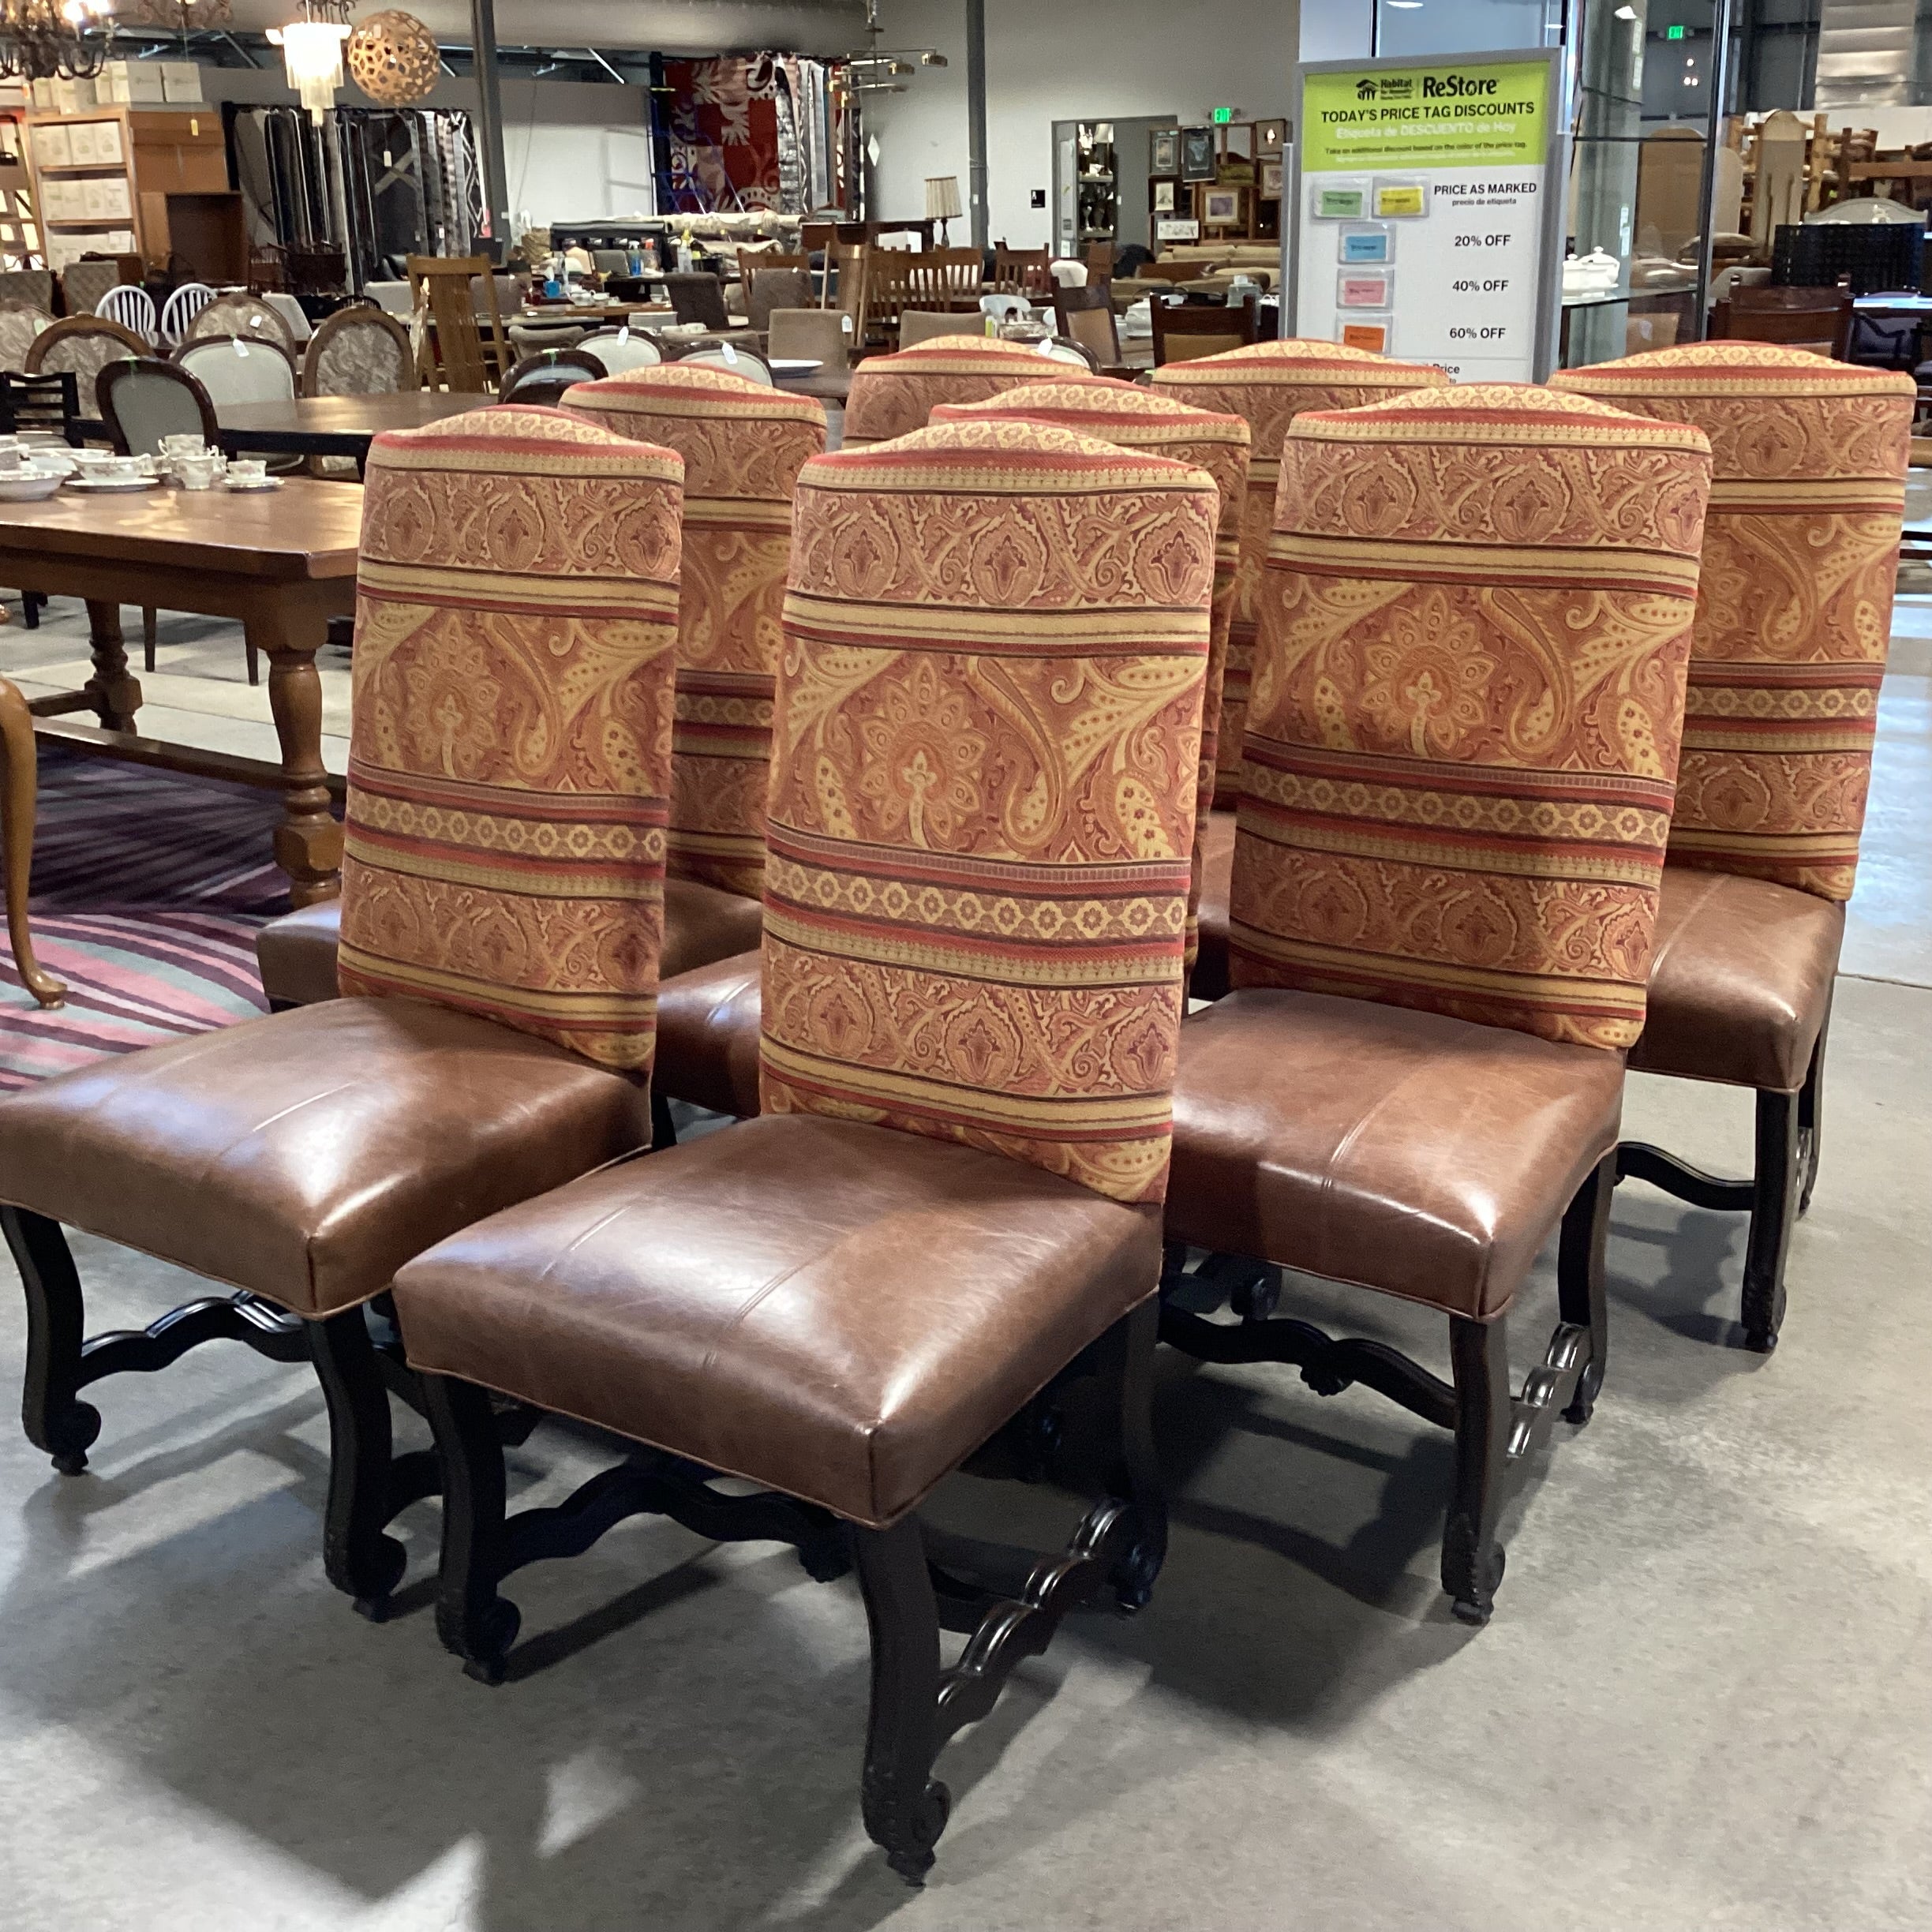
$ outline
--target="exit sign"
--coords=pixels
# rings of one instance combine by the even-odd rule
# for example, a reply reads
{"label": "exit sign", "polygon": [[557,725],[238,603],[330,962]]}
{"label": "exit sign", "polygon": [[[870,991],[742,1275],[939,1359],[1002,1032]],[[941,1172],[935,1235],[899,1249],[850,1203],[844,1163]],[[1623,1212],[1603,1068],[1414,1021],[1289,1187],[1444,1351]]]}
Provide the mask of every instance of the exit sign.
{"label": "exit sign", "polygon": [[1215,107],[1211,110],[1211,120],[1215,125],[1226,125],[1231,123],[1234,118],[1234,110],[1230,107]]}
{"label": "exit sign", "polygon": [[1673,24],[1667,27],[1665,38],[1670,41],[1680,41],[1687,37],[1687,28],[1683,24]]}

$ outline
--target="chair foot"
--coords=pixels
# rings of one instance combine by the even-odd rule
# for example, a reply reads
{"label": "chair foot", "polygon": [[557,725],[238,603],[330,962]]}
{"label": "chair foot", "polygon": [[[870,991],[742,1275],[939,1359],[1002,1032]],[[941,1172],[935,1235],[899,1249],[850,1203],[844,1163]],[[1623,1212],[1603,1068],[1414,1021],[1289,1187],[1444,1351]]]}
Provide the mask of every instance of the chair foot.
{"label": "chair foot", "polygon": [[1786,1308],[1785,1275],[1790,1239],[1801,1194],[1799,1095],[1761,1090],[1757,1095],[1756,1166],[1740,1310],[1746,1346],[1753,1352],[1769,1354],[1775,1347]]}
{"label": "chair foot", "polygon": [[1442,1548],[1440,1578],[1459,1620],[1477,1627],[1488,1622],[1506,1563],[1496,1536],[1504,1499],[1513,1417],[1506,1318],[1500,1316],[1485,1324],[1457,1316],[1450,1322],[1456,1402],[1454,1489]]}
{"label": "chair foot", "polygon": [[1559,1309],[1563,1321],[1587,1331],[1589,1352],[1578,1376],[1570,1404],[1563,1411],[1564,1420],[1579,1427],[1589,1422],[1607,1369],[1608,1335],[1605,1268],[1608,1226],[1617,1177],[1617,1155],[1614,1148],[1586,1179],[1567,1209],[1559,1238],[1558,1269]]}
{"label": "chair foot", "polygon": [[1830,1014],[1829,1005],[1798,1100],[1801,1180],[1796,1214],[1801,1219],[1808,1212],[1821,1164],[1825,1065]]}
{"label": "chair foot", "polygon": [[443,1645],[462,1661],[466,1675],[492,1687],[504,1681],[507,1657],[520,1627],[520,1613],[497,1589],[508,1569],[505,1479],[502,1441],[488,1393],[473,1385],[449,1377],[425,1374],[420,1380],[443,1473],[444,1512],[436,1629]]}
{"label": "chair foot", "polygon": [[155,672],[158,635],[158,612],[155,607],[144,607],[142,612],[143,632],[144,668],[149,672]]}
{"label": "chair foot", "polygon": [[29,1442],[50,1455],[54,1467],[64,1475],[79,1475],[87,1467],[87,1452],[99,1433],[103,1418],[95,1406],[77,1398],[84,1381],[82,1366],[84,1312],[84,1294],[63,1230],[58,1222],[20,1208],[0,1207],[0,1225],[21,1275],[27,1309],[28,1347],[22,1402],[22,1424]]}
{"label": "chair foot", "polygon": [[325,1395],[331,1426],[331,1462],[324,1537],[324,1567],[330,1582],[353,1599],[360,1613],[380,1622],[388,1599],[402,1575],[407,1557],[402,1544],[384,1532],[395,1511],[391,1506],[391,1421],[388,1389],[380,1369],[365,1312],[360,1306],[306,1325],[310,1354]]}
{"label": "chair foot", "polygon": [[1165,1560],[1169,1536],[1166,1500],[1152,1433],[1151,1388],[1154,1354],[1159,1335],[1159,1304],[1155,1297],[1144,1303],[1113,1331],[1107,1341],[1118,1405],[1120,1465],[1113,1484],[1116,1492],[1131,1501],[1135,1520],[1133,1538],[1115,1563],[1108,1578],[1119,1608],[1134,1614],[1148,1604]]}

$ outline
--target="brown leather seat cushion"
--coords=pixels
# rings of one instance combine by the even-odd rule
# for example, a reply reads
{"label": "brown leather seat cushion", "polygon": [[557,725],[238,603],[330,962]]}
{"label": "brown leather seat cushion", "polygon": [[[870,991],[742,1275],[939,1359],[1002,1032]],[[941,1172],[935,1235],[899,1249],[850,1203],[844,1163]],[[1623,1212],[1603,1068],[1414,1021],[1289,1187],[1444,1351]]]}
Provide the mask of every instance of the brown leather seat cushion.
{"label": "brown leather seat cushion", "polygon": [[647,1094],[639,1085],[549,1043],[485,1020],[412,1000],[348,999],[310,1005],[125,1058],[107,1058],[0,1101],[0,1199],[264,1296],[304,1315],[328,1315],[384,1290],[401,1263],[459,1228],[650,1142]]}
{"label": "brown leather seat cushion", "polygon": [[1199,910],[1200,947],[1196,964],[1189,986],[1191,998],[1218,1001],[1230,990],[1229,942],[1231,877],[1237,826],[1234,811],[1211,811],[1204,838],[1204,875]]}
{"label": "brown leather seat cushion", "polygon": [[340,900],[333,897],[271,920],[258,930],[256,944],[260,980],[272,1008],[308,1005],[337,998],[336,959],[340,928]]}
{"label": "brown leather seat cushion", "polygon": [[[668,878],[665,890],[665,940],[660,964],[661,976],[666,979],[758,946],[762,932],[762,901],[693,882]],[[337,997],[335,966],[340,932],[340,900],[328,900],[272,921],[257,934],[256,948],[262,984],[272,1005],[306,1005]]]}
{"label": "brown leather seat cushion", "polygon": [[1842,944],[1845,918],[1842,905],[1771,882],[1667,865],[1664,871],[1645,1031],[1628,1057],[1633,1069],[1783,1091],[1801,1087],[1826,1012]]}
{"label": "brown leather seat cushion", "polygon": [[1372,1002],[1286,991],[1241,990],[1190,1018],[1182,1027],[1166,1226],[1170,1238],[1260,1258],[1484,1319],[1506,1309],[1573,1193],[1617,1140],[1624,1067],[1617,1054]]}
{"label": "brown leather seat cushion", "polygon": [[761,954],[756,949],[680,975],[661,984],[653,1084],[660,1094],[717,1112],[750,1118],[759,1113],[759,1043],[761,1019]]}
{"label": "brown leather seat cushion", "polygon": [[401,1271],[396,1301],[410,1362],[511,1393],[879,1526],[901,1516],[1091,1341],[1156,1290],[1162,1256],[1158,1211],[1119,1204],[1019,1162],[873,1125],[799,1116],[767,1116],[612,1169],[465,1230]]}

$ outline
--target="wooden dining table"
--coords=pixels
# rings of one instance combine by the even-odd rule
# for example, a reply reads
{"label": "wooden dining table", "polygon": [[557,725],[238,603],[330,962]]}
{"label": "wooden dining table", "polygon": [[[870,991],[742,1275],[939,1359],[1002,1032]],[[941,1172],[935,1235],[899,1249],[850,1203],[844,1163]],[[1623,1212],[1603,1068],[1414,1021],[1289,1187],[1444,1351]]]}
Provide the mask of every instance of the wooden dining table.
{"label": "wooden dining table", "polygon": [[[36,735],[97,753],[279,791],[284,814],[273,835],[273,853],[298,908],[334,896],[339,889],[343,833],[331,804],[340,788],[322,762],[322,688],[314,660],[331,617],[354,612],[363,491],[354,483],[294,478],[268,492],[191,492],[169,486],[137,492],[80,494],[69,489],[42,503],[0,503],[0,585],[84,601],[91,623],[92,675],[83,688],[32,700]],[[268,657],[268,695],[281,755],[278,763],[145,738],[137,730],[142,687],[129,667],[119,616],[123,604],[239,620],[248,642]],[[77,723],[71,713],[92,711],[99,724]]]}
{"label": "wooden dining table", "polygon": [[230,454],[268,454],[351,457],[364,462],[374,436],[386,431],[419,429],[495,402],[494,395],[421,389],[367,395],[301,397],[267,402],[216,404],[221,446]]}

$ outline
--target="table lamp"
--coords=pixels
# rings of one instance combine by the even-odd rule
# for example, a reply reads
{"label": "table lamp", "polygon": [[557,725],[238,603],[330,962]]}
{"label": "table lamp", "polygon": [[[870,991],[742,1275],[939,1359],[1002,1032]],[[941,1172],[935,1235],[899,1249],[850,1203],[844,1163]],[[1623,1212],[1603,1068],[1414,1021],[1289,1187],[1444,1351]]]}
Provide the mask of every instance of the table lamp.
{"label": "table lamp", "polygon": [[926,178],[926,218],[942,223],[942,245],[949,246],[949,219],[961,216],[964,212],[957,177]]}

